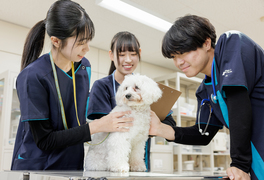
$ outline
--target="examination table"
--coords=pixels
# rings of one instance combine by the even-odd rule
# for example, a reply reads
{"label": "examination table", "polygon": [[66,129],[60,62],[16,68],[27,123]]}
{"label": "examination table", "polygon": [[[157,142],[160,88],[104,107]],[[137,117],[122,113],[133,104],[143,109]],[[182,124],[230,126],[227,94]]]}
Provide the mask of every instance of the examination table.
{"label": "examination table", "polygon": [[109,180],[146,180],[202,180],[229,180],[229,178],[225,178],[226,175],[212,175],[214,176],[208,175],[202,175],[198,173],[194,173],[191,175],[187,174],[165,174],[161,173],[143,172],[116,173],[103,171],[90,171],[86,172],[82,171],[2,171],[0,174],[0,180],[15,180],[13,179],[20,180]]}

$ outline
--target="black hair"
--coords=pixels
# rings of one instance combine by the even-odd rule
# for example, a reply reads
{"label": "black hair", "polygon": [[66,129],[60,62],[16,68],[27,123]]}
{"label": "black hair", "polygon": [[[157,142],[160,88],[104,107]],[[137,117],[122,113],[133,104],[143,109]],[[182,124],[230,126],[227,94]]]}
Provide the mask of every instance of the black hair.
{"label": "black hair", "polygon": [[188,52],[197,50],[197,48],[201,48],[208,37],[209,38],[211,39],[211,47],[215,49],[216,35],[214,26],[210,23],[208,19],[194,15],[187,15],[185,16],[180,18],[174,22],[174,23],[164,36],[162,43],[162,53],[164,57],[169,58],[173,58],[171,54],[182,54]]}
{"label": "black hair", "polygon": [[45,33],[45,29],[50,37],[54,36],[61,40],[62,40],[62,44],[60,48],[63,48],[66,44],[66,39],[70,37],[76,36],[76,43],[78,36],[81,41],[88,41],[93,39],[95,32],[93,23],[92,21],[84,9],[77,3],[70,0],[59,0],[53,3],[47,13],[46,19],[38,22],[30,31],[26,39],[24,46],[22,57],[21,66],[21,71],[28,65],[37,59],[40,55],[42,51],[44,43]]}
{"label": "black hair", "polygon": [[[123,32],[118,32],[113,38],[111,42],[110,50],[111,50],[113,54],[115,50],[116,51],[117,59],[119,65],[119,53],[122,52],[128,51],[132,52],[136,52],[139,57],[139,59],[141,58],[140,55],[140,44],[135,35],[127,31],[121,31]],[[109,75],[113,73],[113,72],[116,68],[113,61],[112,60],[111,65],[109,71]]]}

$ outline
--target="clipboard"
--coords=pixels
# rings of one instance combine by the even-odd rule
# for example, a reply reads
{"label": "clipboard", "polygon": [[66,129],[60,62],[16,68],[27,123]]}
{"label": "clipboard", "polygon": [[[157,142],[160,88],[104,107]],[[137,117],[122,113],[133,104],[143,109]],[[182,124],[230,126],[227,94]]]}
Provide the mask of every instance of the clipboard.
{"label": "clipboard", "polygon": [[154,102],[151,106],[151,110],[154,111],[161,121],[163,121],[166,117],[179,97],[180,96],[182,92],[179,91],[175,89],[162,84],[157,82],[157,83],[162,91],[163,91],[162,97],[156,102]]}

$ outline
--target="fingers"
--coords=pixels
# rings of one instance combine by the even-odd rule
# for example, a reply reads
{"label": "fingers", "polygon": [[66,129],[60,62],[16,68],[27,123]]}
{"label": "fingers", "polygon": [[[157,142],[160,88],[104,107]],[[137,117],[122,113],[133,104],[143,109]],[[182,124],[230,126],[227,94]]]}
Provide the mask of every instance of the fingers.
{"label": "fingers", "polygon": [[131,126],[132,128],[133,124],[133,122],[132,124],[133,118],[119,118],[121,119],[125,119],[121,121],[116,124],[116,131],[123,132],[128,132]]}
{"label": "fingers", "polygon": [[130,117],[121,117],[123,118],[118,118],[117,121],[117,123],[121,124],[124,123],[132,123],[134,120],[134,118]]}
{"label": "fingers", "polygon": [[122,112],[116,112],[112,113],[115,117],[120,118],[126,115],[132,114],[131,113],[131,111],[124,111]]}
{"label": "fingers", "polygon": [[128,122],[124,123],[122,122],[117,124],[118,126],[118,128],[128,128],[133,126],[133,123],[132,122]]}
{"label": "fingers", "polygon": [[116,126],[115,131],[120,132],[128,132],[131,126],[132,128],[133,124],[132,122],[127,122],[129,123],[118,123]]}
{"label": "fingers", "polygon": [[150,112],[150,116],[157,116],[155,112],[151,110]]}
{"label": "fingers", "polygon": [[230,180],[250,180],[250,177],[248,173],[246,173],[243,171],[235,167],[231,167],[226,170],[228,176]]}
{"label": "fingers", "polygon": [[115,121],[117,123],[121,123],[132,122],[134,119],[132,117],[128,117],[124,116],[127,115],[131,114],[131,111],[125,111],[123,112],[119,112],[111,113],[113,121]]}
{"label": "fingers", "polygon": [[131,111],[126,111],[122,112],[116,112],[109,114],[109,120],[111,123],[112,128],[111,132],[128,132],[129,130],[133,125],[134,118],[130,117],[127,117],[127,115],[131,114]]}
{"label": "fingers", "polygon": [[226,170],[228,176],[230,180],[234,180],[234,175],[232,171],[231,167]]}

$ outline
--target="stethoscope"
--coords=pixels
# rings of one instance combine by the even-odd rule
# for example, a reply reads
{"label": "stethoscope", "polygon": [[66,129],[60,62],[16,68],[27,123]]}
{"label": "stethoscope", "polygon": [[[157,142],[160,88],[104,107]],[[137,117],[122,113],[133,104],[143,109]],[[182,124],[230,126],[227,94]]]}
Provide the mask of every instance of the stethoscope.
{"label": "stethoscope", "polygon": [[[209,94],[207,99],[203,99],[201,102],[201,104],[199,108],[198,117],[198,123],[199,133],[200,131],[201,135],[204,135],[208,136],[209,134],[210,133],[205,131],[207,130],[211,117],[211,115],[213,111],[213,109],[210,103]],[[206,105],[208,105],[210,112],[207,122],[206,126],[203,131],[200,126],[200,116],[201,110],[204,105],[208,104]],[[215,59],[214,57],[211,69],[211,77],[213,92],[213,94],[211,94],[211,100],[215,105],[217,102],[217,97],[215,88],[214,71],[214,65]]]}
{"label": "stethoscope", "polygon": [[114,97],[116,96],[116,90],[115,81],[114,74],[116,70],[114,70],[114,72],[112,74],[112,81],[113,85]]}

